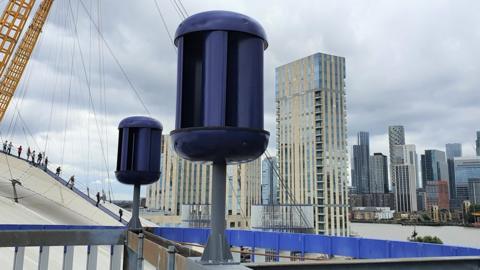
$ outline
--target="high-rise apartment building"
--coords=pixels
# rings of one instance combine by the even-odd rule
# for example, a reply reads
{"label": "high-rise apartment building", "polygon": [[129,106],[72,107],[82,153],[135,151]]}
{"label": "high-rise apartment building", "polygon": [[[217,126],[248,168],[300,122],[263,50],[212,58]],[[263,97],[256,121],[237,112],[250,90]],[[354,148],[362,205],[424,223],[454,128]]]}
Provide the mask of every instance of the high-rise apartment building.
{"label": "high-rise apartment building", "polygon": [[476,155],[479,156],[480,156],[480,131],[477,131],[476,134]]}
{"label": "high-rise apartment building", "polygon": [[276,172],[278,172],[278,161],[276,157],[271,157],[267,158],[264,158],[262,162],[262,204],[279,204],[279,180],[277,176]]}
{"label": "high-rise apartment building", "polygon": [[[469,179],[476,178],[480,178],[480,157],[470,157],[472,158],[464,157],[460,157],[458,158],[454,158],[455,174],[455,182],[456,198],[459,204],[465,200],[469,200],[469,188],[468,183]],[[457,203],[457,207],[459,206]]]}
{"label": "high-rise apartment building", "polygon": [[[189,209],[182,207],[191,205],[200,206],[208,206],[211,200],[212,186],[212,165],[205,163],[188,161],[178,156],[171,147],[171,140],[169,135],[163,135],[161,150],[162,155],[161,166],[161,175],[160,180],[151,185],[147,186],[146,195],[146,204],[149,209],[160,210],[165,217],[166,222],[170,223],[179,222],[182,209]],[[260,204],[261,200],[261,181],[260,177],[261,167],[260,159],[251,162],[237,165],[229,165],[227,168],[227,185],[226,208],[228,212],[227,221],[227,226],[242,227],[244,228],[249,226],[250,213],[252,204]],[[203,211],[207,213],[208,209]]]}
{"label": "high-rise apartment building", "polygon": [[[456,196],[455,179],[455,173],[454,158],[457,157],[461,157],[462,155],[462,144],[458,143],[448,143],[450,144],[446,144],[446,152],[448,169],[449,181],[449,193],[451,201],[454,205],[455,203]],[[459,205],[461,204],[457,203],[455,204]]]}
{"label": "high-rise apartment building", "polygon": [[277,141],[280,176],[284,179],[285,187],[281,186],[280,197],[281,203],[313,204],[314,208],[315,232],[322,234],[346,236],[350,234],[348,215],[348,166],[346,120],[345,83],[345,58],[321,53],[318,53],[276,68]]}
{"label": "high-rise apartment building", "polygon": [[396,145],[405,145],[405,131],[403,126],[389,126],[388,130],[389,140],[390,161],[391,164],[398,163],[395,161],[399,159],[393,155],[393,147]]}
{"label": "high-rise apartment building", "polygon": [[389,193],[388,176],[388,172],[387,157],[381,153],[374,153],[374,155],[369,157],[369,179],[370,193]]}
{"label": "high-rise apartment building", "polygon": [[352,184],[357,193],[364,194],[371,193],[370,189],[369,172],[369,133],[361,131],[357,133],[357,145],[353,145],[352,168]]}
{"label": "high-rise apartment building", "polygon": [[422,183],[422,187],[425,188],[428,181],[435,181],[444,180],[448,182],[449,178],[448,173],[448,167],[446,159],[445,152],[438,150],[425,150],[425,154],[421,155],[421,161]]}
{"label": "high-rise apartment building", "polygon": [[417,198],[416,194],[417,184],[417,157],[415,147],[415,145],[393,145],[391,154],[394,158],[395,163],[392,164],[392,185],[395,196],[395,204],[397,212],[412,212],[417,211]]}

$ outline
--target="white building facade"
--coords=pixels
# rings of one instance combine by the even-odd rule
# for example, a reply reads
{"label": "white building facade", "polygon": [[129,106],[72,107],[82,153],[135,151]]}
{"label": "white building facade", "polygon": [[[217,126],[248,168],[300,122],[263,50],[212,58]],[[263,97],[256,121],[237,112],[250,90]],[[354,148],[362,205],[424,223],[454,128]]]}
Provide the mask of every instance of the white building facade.
{"label": "white building facade", "polygon": [[398,212],[414,212],[418,210],[417,203],[416,188],[417,190],[417,156],[415,148],[415,145],[393,145],[391,156],[394,158],[391,165],[392,169],[392,185],[395,197],[395,210]]}
{"label": "white building facade", "polygon": [[[176,221],[180,220],[181,213],[182,209],[192,209],[197,211],[196,207],[181,207],[184,206],[195,205],[202,209],[202,206],[209,205],[211,201],[212,184],[212,168],[211,164],[199,162],[193,162],[183,159],[177,155],[171,146],[171,140],[168,135],[164,135],[161,148],[162,153],[161,176],[159,181],[151,185],[147,186],[146,197],[146,206],[152,210],[158,210],[160,215],[176,217]],[[261,203],[261,164],[260,158],[252,162],[236,165],[227,165],[227,185],[226,204],[228,220],[227,227],[240,227],[245,228],[249,227],[251,213],[251,205]]]}
{"label": "white building facade", "polygon": [[284,184],[280,186],[280,204],[310,204],[314,206],[315,232],[321,234],[346,236],[350,234],[350,229],[348,215],[348,163],[346,117],[345,86],[345,58],[321,53],[318,53],[276,68],[276,83],[277,157],[279,161],[279,172]]}

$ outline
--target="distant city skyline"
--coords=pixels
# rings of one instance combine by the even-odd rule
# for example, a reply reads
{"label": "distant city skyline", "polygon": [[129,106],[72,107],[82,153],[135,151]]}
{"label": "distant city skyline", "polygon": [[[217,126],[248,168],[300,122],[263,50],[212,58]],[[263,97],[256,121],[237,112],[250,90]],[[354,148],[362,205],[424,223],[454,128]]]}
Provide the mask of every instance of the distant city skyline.
{"label": "distant city skyline", "polygon": [[[460,149],[460,156],[467,157],[475,157],[476,155],[477,128],[470,128],[468,132],[470,140],[463,142],[459,142],[458,138],[452,138],[448,140],[438,140],[433,136],[429,143],[421,143],[421,140],[417,140],[412,131],[406,131],[405,136],[407,141],[415,144],[417,148],[417,153],[422,153],[426,150],[435,149],[443,151],[447,154],[447,145],[450,145],[450,151],[458,151],[458,146]],[[364,131],[369,132],[369,148],[371,153],[378,152],[384,153],[385,155],[389,156],[390,151],[388,135],[388,124],[384,126],[385,133],[373,133],[372,130],[366,127],[357,131],[349,130],[349,138],[348,138],[350,158],[352,158],[353,152],[353,145],[357,145],[357,133],[360,131]],[[402,126],[409,128],[408,124]],[[388,161],[390,164],[390,156]],[[458,157],[458,154],[454,155]]]}

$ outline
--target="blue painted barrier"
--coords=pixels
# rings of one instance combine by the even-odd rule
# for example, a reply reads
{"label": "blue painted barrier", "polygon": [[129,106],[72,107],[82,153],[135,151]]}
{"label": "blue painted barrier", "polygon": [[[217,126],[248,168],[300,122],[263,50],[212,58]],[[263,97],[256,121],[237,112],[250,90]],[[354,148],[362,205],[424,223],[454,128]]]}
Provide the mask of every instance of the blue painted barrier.
{"label": "blue painted barrier", "polygon": [[[362,259],[402,258],[423,257],[467,256],[480,256],[480,249],[436,244],[410,242],[402,241],[381,240],[364,238],[329,236],[309,234],[286,233],[242,230],[227,230],[226,236],[231,246],[269,249],[278,251],[294,251],[302,254],[309,253],[318,253],[331,255],[344,256]],[[172,228],[160,227],[154,229],[154,234],[174,241],[201,244],[206,244],[210,230],[206,228]]]}

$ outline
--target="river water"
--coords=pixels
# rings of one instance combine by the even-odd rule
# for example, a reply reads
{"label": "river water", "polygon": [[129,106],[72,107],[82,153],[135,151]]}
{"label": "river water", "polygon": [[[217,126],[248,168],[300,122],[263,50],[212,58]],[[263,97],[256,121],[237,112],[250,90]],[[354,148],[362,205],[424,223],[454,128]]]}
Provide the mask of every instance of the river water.
{"label": "river water", "polygon": [[409,236],[411,235],[415,228],[419,236],[429,235],[438,237],[442,240],[444,244],[469,247],[480,248],[480,228],[469,228],[457,226],[406,226],[395,224],[383,224],[361,223],[351,223],[351,228],[352,232],[360,237],[377,239],[394,240],[406,241]]}

